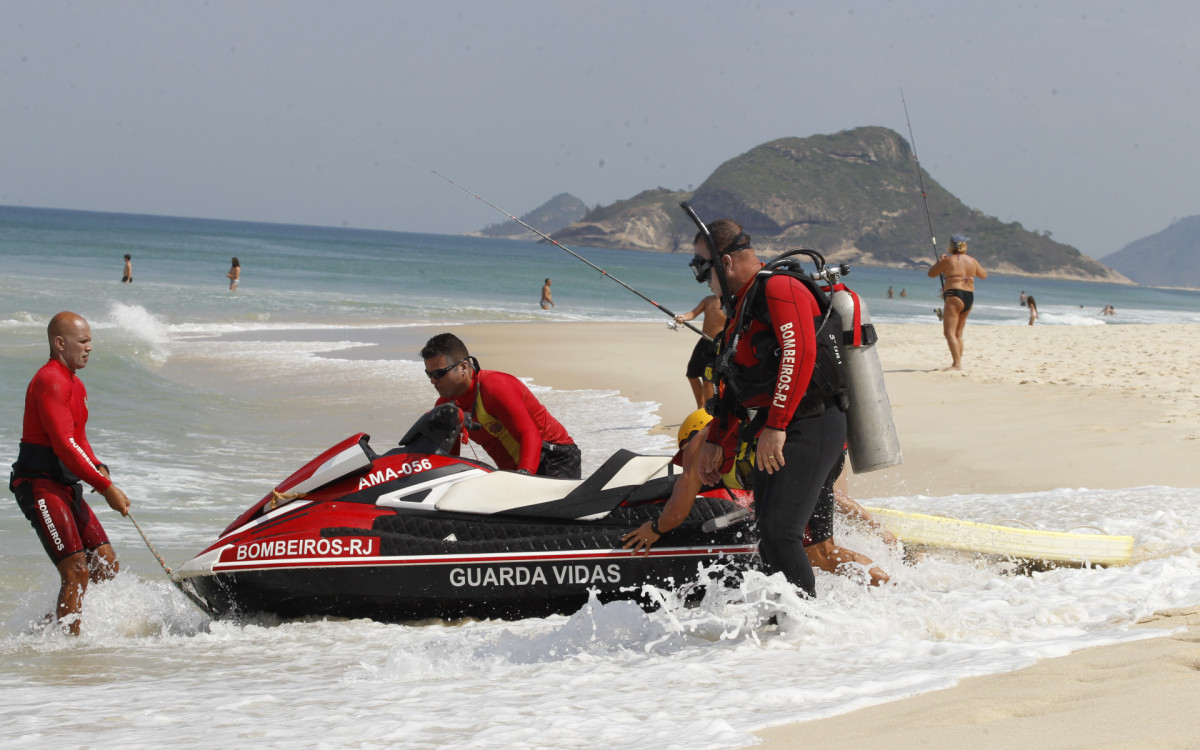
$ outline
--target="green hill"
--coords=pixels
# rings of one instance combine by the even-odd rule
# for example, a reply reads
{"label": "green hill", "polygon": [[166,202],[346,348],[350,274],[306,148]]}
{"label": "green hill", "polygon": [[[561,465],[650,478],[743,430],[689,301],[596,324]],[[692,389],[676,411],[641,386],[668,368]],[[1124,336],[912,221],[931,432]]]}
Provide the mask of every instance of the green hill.
{"label": "green hill", "polygon": [[[863,127],[831,135],[779,139],[761,145],[720,165],[692,194],[659,188],[590,212],[582,220],[554,234],[554,239],[563,243],[674,252],[689,251],[695,228],[677,205],[687,199],[703,219],[732,218],[743,225],[759,250],[767,256],[800,246],[820,250],[830,261],[894,267],[928,266],[935,259],[911,147],[898,133],[883,127]],[[923,176],[940,256],[945,250],[951,233],[961,232],[972,238],[971,251],[988,270],[1007,273],[1126,282],[1125,278],[1074,248],[1052,240],[1049,234],[1025,230],[1018,222],[1006,223],[963,204],[925,172]]]}
{"label": "green hill", "polygon": [[1200,216],[1190,216],[1175,222],[1163,231],[1135,241],[1105,258],[1105,263],[1136,282],[1144,285],[1200,288]]}
{"label": "green hill", "polygon": [[[540,231],[550,234],[580,220],[587,212],[587,206],[576,197],[568,193],[562,193],[555,196],[545,203],[522,216],[521,220]],[[477,236],[506,239],[535,240],[541,239],[536,233],[530,231],[518,223],[509,219],[489,226],[476,232],[471,232],[468,236]]]}

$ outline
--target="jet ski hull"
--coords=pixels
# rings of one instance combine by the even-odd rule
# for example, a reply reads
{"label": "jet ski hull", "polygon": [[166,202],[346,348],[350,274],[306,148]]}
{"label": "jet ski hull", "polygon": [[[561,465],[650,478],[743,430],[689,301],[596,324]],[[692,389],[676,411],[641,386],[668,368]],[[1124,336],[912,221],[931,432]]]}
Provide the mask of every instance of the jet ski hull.
{"label": "jet ski hull", "polygon": [[717,528],[705,522],[737,512],[749,499],[720,491],[699,496],[684,524],[662,537],[647,556],[621,548],[624,534],[658,516],[675,480],[667,459],[619,452],[586,481],[558,480],[496,472],[473,461],[407,444],[380,457],[371,452],[365,435],[359,434],[316,458],[239,517],[213,545],[174,572],[175,580],[218,616],[236,617],[267,613],[285,617],[317,616],[362,617],[391,622],[435,618],[492,617],[511,619],[575,612],[594,593],[602,601],[630,599],[649,606],[643,586],[678,587],[708,576],[732,575],[749,563],[757,547],[750,524]]}

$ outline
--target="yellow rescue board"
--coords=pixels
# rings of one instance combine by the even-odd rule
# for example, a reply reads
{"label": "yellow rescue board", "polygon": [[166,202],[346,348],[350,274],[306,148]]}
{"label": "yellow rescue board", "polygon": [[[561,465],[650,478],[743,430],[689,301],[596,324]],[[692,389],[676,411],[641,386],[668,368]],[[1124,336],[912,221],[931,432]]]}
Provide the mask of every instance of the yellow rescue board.
{"label": "yellow rescue board", "polygon": [[1046,531],[979,523],[938,516],[880,508],[868,507],[867,511],[881,524],[903,542],[931,547],[1026,559],[1078,565],[1087,564],[1110,566],[1130,564],[1132,556],[1134,537],[1084,533]]}

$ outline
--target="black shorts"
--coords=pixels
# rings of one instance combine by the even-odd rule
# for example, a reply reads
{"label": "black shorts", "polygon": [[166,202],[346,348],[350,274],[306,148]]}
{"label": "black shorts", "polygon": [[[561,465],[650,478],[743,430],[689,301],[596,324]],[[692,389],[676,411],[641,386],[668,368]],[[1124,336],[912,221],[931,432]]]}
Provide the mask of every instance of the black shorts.
{"label": "black shorts", "polygon": [[702,337],[697,341],[687,365],[686,378],[706,378],[706,370],[715,363],[716,356],[714,342]]}
{"label": "black shorts", "polygon": [[537,475],[557,478],[576,479],[581,478],[581,452],[576,444],[558,444],[543,442],[542,450],[538,468]]}

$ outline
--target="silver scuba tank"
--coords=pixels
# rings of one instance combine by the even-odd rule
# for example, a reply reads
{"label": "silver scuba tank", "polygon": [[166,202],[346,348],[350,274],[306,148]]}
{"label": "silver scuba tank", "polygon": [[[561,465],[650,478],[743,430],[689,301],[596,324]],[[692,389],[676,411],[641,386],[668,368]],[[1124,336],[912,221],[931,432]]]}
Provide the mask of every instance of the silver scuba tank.
{"label": "silver scuba tank", "polygon": [[[875,345],[877,339],[866,304],[859,296],[853,295],[843,286],[833,293],[832,305],[841,317],[843,331],[842,348],[844,363],[844,377],[849,404],[847,412],[848,448],[851,465],[854,472],[860,474],[901,464],[903,459],[884,380],[883,372]],[[862,337],[858,346],[853,343],[856,301]]]}

